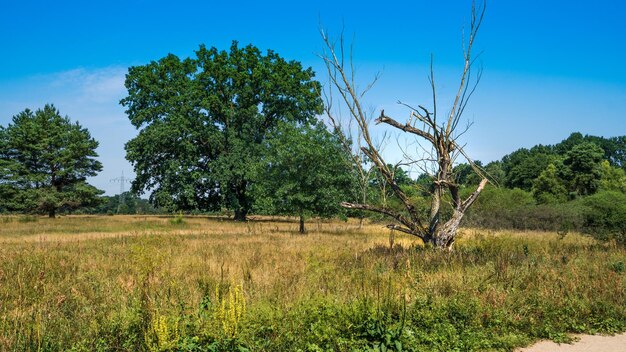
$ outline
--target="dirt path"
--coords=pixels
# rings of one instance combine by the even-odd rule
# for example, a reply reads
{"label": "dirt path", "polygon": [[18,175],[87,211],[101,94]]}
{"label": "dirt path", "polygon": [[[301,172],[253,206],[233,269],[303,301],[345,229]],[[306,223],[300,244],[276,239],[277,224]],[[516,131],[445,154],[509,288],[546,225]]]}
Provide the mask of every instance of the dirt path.
{"label": "dirt path", "polygon": [[516,350],[516,352],[626,352],[626,333],[613,336],[587,335],[577,335],[575,336],[581,339],[572,344],[559,344],[549,341],[543,341],[526,348]]}

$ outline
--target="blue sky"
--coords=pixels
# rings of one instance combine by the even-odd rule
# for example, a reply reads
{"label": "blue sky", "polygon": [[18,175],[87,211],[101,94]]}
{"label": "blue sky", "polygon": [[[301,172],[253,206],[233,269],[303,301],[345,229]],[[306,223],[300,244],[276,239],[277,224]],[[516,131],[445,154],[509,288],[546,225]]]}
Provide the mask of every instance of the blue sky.
{"label": "blue sky", "polygon": [[[452,94],[462,63],[462,30],[468,24],[470,1],[341,2],[337,1],[299,2],[222,1],[168,2],[138,0],[97,2],[50,1],[25,1],[4,3],[0,12],[0,125],[6,125],[13,115],[26,108],[35,109],[54,102],[60,111],[89,129],[100,142],[99,154],[105,170],[89,182],[111,194],[117,193],[120,185],[108,182],[122,173],[132,176],[132,167],[125,161],[123,144],[136,133],[117,102],[125,95],[124,74],[129,66],[140,65],[172,53],[184,57],[191,56],[200,43],[226,50],[232,40],[276,51],[283,56],[313,67],[324,82],[322,62],[315,56],[323,48],[318,32],[320,24],[335,34],[344,26],[347,36],[355,41],[354,57],[360,81],[367,82],[378,71],[383,72],[381,78],[364,103],[376,112],[382,108],[402,118],[407,112],[394,104],[398,100],[413,103],[429,103],[427,72],[430,56],[434,54],[438,88],[442,99]],[[485,162],[495,160],[520,147],[556,143],[575,131],[607,137],[626,134],[626,5],[621,1],[514,1],[493,0],[488,3],[486,17],[474,49],[483,52],[480,62],[484,70],[483,79],[464,116],[475,124],[463,138],[470,155]],[[391,146],[387,152],[393,160],[397,151]]]}

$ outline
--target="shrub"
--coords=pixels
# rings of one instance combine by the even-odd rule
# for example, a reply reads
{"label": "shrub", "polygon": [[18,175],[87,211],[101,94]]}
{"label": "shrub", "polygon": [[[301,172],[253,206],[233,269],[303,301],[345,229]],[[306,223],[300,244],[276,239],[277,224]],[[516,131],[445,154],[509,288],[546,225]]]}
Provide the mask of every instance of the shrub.
{"label": "shrub", "polygon": [[590,234],[595,238],[602,240],[614,240],[619,243],[626,244],[626,194],[615,191],[602,191],[585,198],[581,201],[585,207],[584,214],[584,231]]}
{"label": "shrub", "polygon": [[173,225],[181,225],[185,224],[184,216],[183,215],[181,211],[179,214],[177,214],[174,218],[170,219],[170,223]]}

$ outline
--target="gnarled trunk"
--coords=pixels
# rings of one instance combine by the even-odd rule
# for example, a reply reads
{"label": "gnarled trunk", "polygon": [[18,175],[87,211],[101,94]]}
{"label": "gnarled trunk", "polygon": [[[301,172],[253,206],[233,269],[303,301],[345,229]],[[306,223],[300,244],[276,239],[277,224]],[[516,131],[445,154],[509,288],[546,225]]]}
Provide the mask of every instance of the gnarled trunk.
{"label": "gnarled trunk", "polygon": [[456,239],[458,229],[461,221],[465,213],[455,210],[452,216],[444,225],[437,228],[435,232],[431,234],[429,244],[436,248],[443,249],[451,250],[454,243]]}

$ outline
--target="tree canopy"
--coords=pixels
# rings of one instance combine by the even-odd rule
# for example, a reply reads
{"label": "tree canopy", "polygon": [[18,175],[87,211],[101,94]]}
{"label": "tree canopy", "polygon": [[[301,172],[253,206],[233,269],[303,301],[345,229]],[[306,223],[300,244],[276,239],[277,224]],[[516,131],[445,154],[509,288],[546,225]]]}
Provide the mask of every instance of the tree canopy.
{"label": "tree canopy", "polygon": [[[604,184],[605,188],[620,189],[620,179],[619,175],[624,169],[624,155],[626,155],[626,136],[608,138],[586,135],[576,132],[556,145],[538,145],[529,149],[521,148],[503,157],[501,162],[487,164],[487,168],[493,167],[497,163],[501,165],[502,173],[500,177],[503,185],[509,188],[518,188],[533,192],[540,203],[570,199],[574,197],[593,194]],[[601,165],[603,161],[607,163],[603,166]],[[609,182],[610,177],[614,180]]]}
{"label": "tree canopy", "polygon": [[262,176],[258,185],[259,205],[267,212],[274,214],[296,215],[300,217],[300,232],[305,233],[304,222],[305,218],[310,216],[331,217],[342,213],[340,202],[353,197],[356,179],[351,172],[351,157],[343,147],[338,137],[331,134],[322,123],[311,126],[295,126],[283,123],[269,141],[264,159],[259,171]]}
{"label": "tree canopy", "polygon": [[250,190],[255,181],[253,171],[260,160],[268,135],[275,130],[280,122],[309,124],[323,110],[319,95],[320,85],[314,79],[313,69],[304,69],[298,61],[287,61],[271,50],[264,54],[252,45],[241,48],[234,41],[228,52],[200,46],[195,58],[180,59],[172,54],[150,64],[130,68],[126,78],[127,97],[121,101],[133,125],[140,130],[138,136],[126,143],[127,159],[133,164],[137,175],[131,189],[137,193],[152,190],[151,200],[155,205],[173,210],[201,209],[206,210],[233,209],[237,220],[244,220],[253,203]]}
{"label": "tree canopy", "polygon": [[97,174],[102,168],[101,163],[95,159],[98,155],[95,151],[99,143],[92,138],[88,130],[80,126],[79,122],[73,123],[66,117],[62,117],[57,109],[52,105],[47,105],[42,109],[34,111],[27,109],[14,116],[11,123],[5,128],[0,128],[0,191],[3,201],[2,207],[6,210],[45,213],[53,218],[58,210],[70,210],[97,203],[97,196],[103,192],[88,184],[86,178]]}

